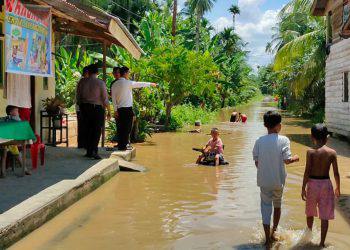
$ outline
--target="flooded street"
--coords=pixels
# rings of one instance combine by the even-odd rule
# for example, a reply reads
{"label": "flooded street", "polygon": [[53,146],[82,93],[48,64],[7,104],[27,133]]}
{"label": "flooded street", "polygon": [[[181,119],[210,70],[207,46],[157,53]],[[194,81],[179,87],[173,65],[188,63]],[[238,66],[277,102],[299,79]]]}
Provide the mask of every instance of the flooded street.
{"label": "flooded street", "polygon": [[[266,133],[261,120],[263,113],[270,109],[268,105],[263,103],[249,106],[241,110],[248,115],[248,124],[233,124],[222,122],[215,125],[221,132],[221,137],[225,145],[225,156],[230,165],[223,167],[199,167],[194,164],[198,153],[191,151],[192,147],[200,147],[206,143],[211,126],[206,126],[202,134],[176,133],[156,134],[145,143],[137,146],[137,162],[150,168],[147,173],[121,173],[95,191],[72,206],[12,247],[12,249],[164,249],[261,249],[262,235],[259,189],[256,185],[256,172],[251,153],[256,138]],[[285,118],[283,122],[282,134],[287,135],[292,141],[292,152],[301,156],[301,162],[288,166],[288,178],[283,206],[280,233],[282,240],[277,249],[291,249],[302,241],[303,230],[306,226],[304,215],[304,204],[300,196],[306,151],[310,145],[309,130],[303,121]],[[330,223],[330,230],[327,242],[331,249],[350,249],[350,225],[337,208],[335,221]],[[348,143],[333,139],[328,143],[338,150],[343,194],[350,196],[350,179],[346,177],[350,172],[350,148]],[[317,229],[313,238],[314,243],[319,241],[319,221],[316,220]],[[220,114],[220,120],[225,121],[229,120],[229,111]]]}

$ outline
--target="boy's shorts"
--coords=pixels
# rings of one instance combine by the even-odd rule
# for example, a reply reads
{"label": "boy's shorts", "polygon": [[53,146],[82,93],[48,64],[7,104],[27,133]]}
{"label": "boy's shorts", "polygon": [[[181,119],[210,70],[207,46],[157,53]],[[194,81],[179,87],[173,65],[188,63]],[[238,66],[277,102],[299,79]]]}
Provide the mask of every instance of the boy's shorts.
{"label": "boy's shorts", "polygon": [[283,189],[285,188],[281,187],[260,187],[261,191],[261,199],[263,203],[268,204],[273,204],[273,207],[277,208],[281,208],[282,203]]}
{"label": "boy's shorts", "polygon": [[333,220],[335,217],[334,211],[335,209],[335,196],[331,180],[330,179],[320,180],[313,179],[309,179],[307,186],[306,212],[307,217],[318,217],[322,220]]}

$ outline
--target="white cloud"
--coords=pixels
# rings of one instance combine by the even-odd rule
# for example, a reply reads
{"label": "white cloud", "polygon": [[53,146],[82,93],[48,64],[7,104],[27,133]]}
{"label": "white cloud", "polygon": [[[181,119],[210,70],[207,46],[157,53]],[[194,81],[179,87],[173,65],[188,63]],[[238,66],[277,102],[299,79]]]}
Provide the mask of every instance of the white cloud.
{"label": "white cloud", "polygon": [[[277,17],[279,10],[270,10],[262,11],[260,7],[264,0],[239,0],[239,6],[241,10],[241,14],[237,18],[236,24],[235,26],[237,33],[241,36],[244,41],[248,42],[248,50],[250,51],[249,60],[250,64],[254,67],[267,64],[271,62],[271,56],[265,52],[266,43],[271,40],[272,32],[272,28],[276,25],[277,21]],[[224,28],[232,26],[232,17],[226,17],[224,16],[217,19],[213,24],[213,25],[217,32],[221,32]]]}
{"label": "white cloud", "polygon": [[225,28],[232,27],[233,23],[232,18],[230,19],[226,17],[221,17],[217,19],[213,24],[213,26],[216,31],[216,32],[220,32],[224,30]]}
{"label": "white cloud", "polygon": [[261,4],[266,1],[262,0],[239,0],[239,5],[240,7],[251,6],[256,6]]}

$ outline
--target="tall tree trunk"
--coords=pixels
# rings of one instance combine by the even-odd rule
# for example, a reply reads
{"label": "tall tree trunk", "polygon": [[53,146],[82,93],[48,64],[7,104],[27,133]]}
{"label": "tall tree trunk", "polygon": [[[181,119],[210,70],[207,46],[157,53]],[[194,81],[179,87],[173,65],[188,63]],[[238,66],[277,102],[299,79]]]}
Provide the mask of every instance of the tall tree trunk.
{"label": "tall tree trunk", "polygon": [[132,0],[128,0],[128,8],[127,6],[128,11],[126,11],[127,13],[127,29],[130,30],[131,22],[131,18]]}
{"label": "tall tree trunk", "polygon": [[201,19],[201,15],[197,9],[197,13],[196,28],[196,49],[198,53],[200,46],[200,31]]}
{"label": "tall tree trunk", "polygon": [[235,14],[233,14],[233,27],[235,30],[235,23],[236,21]]}
{"label": "tall tree trunk", "polygon": [[177,27],[176,23],[177,21],[177,10],[178,4],[177,0],[174,0],[173,5],[173,11],[172,24],[172,28],[173,44],[175,44],[176,29]]}
{"label": "tall tree trunk", "polygon": [[172,106],[173,106],[171,102],[167,102],[166,107],[166,116],[165,127],[168,128],[170,124],[171,114]]}

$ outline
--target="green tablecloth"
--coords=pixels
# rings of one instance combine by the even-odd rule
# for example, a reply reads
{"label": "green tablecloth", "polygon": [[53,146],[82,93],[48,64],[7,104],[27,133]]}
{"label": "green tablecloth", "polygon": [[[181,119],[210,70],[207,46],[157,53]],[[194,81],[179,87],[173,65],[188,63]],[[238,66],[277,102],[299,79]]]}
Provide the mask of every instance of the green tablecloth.
{"label": "green tablecloth", "polygon": [[20,121],[22,122],[14,121],[1,121],[0,124],[0,138],[4,139],[21,140],[36,140],[35,134],[27,121]]}

